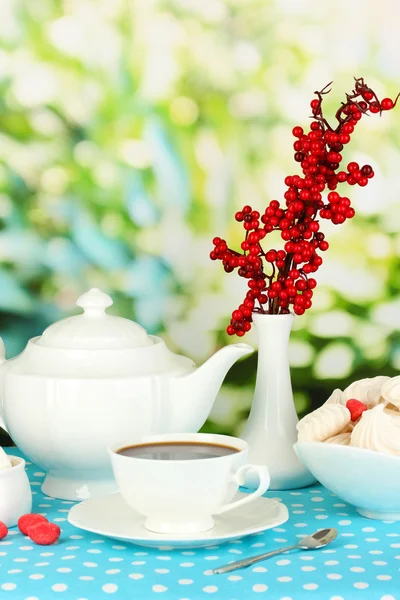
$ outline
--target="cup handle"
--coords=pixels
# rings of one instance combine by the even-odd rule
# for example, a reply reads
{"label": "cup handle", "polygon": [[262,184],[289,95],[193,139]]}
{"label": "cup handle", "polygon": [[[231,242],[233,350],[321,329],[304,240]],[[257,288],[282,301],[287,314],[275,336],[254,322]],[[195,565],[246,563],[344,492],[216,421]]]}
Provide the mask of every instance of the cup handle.
{"label": "cup handle", "polygon": [[248,471],[255,471],[259,477],[259,483],[258,487],[254,492],[247,494],[245,498],[226,504],[212,514],[221,514],[253,501],[264,494],[268,489],[270,482],[270,476],[266,466],[248,464],[246,465],[242,465],[234,475],[234,480],[239,486],[245,484],[246,475]]}

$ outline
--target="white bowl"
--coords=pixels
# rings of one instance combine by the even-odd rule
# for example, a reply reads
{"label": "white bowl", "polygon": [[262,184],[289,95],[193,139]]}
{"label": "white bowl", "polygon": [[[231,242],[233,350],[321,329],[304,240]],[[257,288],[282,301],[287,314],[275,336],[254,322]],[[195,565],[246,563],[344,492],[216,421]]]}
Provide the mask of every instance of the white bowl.
{"label": "white bowl", "polygon": [[387,455],[373,451],[347,446],[317,442],[298,442],[294,446],[296,452],[301,460],[319,482],[346,502],[355,506],[357,511],[363,516],[372,519],[400,521],[400,457]]}

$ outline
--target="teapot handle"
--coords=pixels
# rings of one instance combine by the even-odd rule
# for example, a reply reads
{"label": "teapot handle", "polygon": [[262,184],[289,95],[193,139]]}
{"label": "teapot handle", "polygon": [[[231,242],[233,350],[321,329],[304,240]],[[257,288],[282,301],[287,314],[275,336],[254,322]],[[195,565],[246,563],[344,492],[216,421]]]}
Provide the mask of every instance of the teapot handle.
{"label": "teapot handle", "polygon": [[[9,433],[7,428],[4,422],[2,415],[3,411],[2,400],[1,372],[0,375],[0,427],[4,429],[7,433]],[[6,361],[5,354],[5,346],[3,341],[1,337],[0,338],[0,367],[1,369],[1,365]]]}

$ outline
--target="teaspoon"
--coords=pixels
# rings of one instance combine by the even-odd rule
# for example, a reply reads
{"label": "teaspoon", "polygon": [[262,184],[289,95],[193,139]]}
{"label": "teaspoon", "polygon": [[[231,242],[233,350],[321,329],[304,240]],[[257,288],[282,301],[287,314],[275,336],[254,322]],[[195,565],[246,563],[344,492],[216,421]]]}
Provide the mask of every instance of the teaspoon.
{"label": "teaspoon", "polygon": [[307,536],[300,540],[297,544],[272,551],[244,559],[232,562],[224,566],[219,567],[212,570],[213,574],[219,574],[228,572],[253,565],[255,563],[291,550],[297,549],[310,550],[318,549],[327,545],[336,539],[338,532],[335,528],[329,528],[318,531],[311,535]]}

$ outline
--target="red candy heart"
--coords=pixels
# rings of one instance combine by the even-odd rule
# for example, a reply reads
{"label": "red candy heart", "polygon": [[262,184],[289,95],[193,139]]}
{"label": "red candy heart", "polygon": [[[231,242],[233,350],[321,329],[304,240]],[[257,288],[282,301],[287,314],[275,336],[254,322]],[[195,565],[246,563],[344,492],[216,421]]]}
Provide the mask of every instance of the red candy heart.
{"label": "red candy heart", "polygon": [[367,410],[367,405],[364,403],[356,399],[349,399],[346,404],[347,409],[350,411],[351,417],[351,421],[356,422],[365,410]]}
{"label": "red candy heart", "polygon": [[18,523],[18,527],[21,533],[28,536],[28,532],[30,527],[40,522],[49,522],[44,516],[38,514],[30,513],[24,515],[19,518]]}
{"label": "red candy heart", "polygon": [[28,534],[31,540],[40,545],[50,545],[54,543],[59,539],[61,531],[59,527],[55,524],[50,522],[37,522],[36,524],[31,526]]}
{"label": "red candy heart", "polygon": [[4,522],[0,521],[0,540],[4,539],[7,535],[8,533],[8,529]]}

